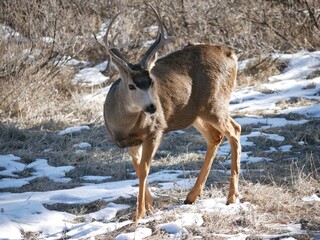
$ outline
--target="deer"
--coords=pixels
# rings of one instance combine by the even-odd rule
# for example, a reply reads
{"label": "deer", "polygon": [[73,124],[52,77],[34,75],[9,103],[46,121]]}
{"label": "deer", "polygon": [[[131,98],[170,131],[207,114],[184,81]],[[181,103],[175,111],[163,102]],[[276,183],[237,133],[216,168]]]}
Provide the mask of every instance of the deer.
{"label": "deer", "polygon": [[229,114],[229,104],[232,92],[235,86],[238,66],[236,54],[226,47],[212,44],[190,44],[179,50],[170,53],[164,57],[158,58],[158,50],[167,43],[172,40],[173,36],[165,36],[165,28],[168,32],[157,10],[150,5],[152,12],[156,18],[158,26],[158,32],[155,40],[145,53],[140,61],[134,64],[128,61],[114,44],[109,42],[108,37],[110,29],[121,12],[115,15],[109,25],[104,38],[105,45],[112,62],[120,76],[111,86],[104,103],[104,116],[105,124],[109,137],[114,144],[121,148],[128,148],[139,183],[136,210],[134,220],[138,220],[145,217],[146,213],[152,212],[153,198],[147,184],[147,177],[149,173],[152,160],[160,144],[163,135],[168,132],[183,129],[192,126],[202,135],[206,143],[206,153],[196,181],[193,187],[186,197],[185,204],[193,204],[202,193],[218,148],[225,136],[230,144],[231,160],[231,172],[229,189],[226,204],[235,203],[239,193],[238,186],[240,166],[241,147],[240,142],[241,126]]}

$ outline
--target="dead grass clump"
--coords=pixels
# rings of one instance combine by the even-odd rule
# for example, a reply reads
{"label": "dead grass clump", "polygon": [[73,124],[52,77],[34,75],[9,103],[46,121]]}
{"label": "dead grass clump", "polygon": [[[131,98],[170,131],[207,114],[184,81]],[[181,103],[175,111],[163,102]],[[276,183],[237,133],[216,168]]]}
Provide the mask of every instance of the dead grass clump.
{"label": "dead grass clump", "polygon": [[[291,179],[291,185],[294,190],[299,192],[300,194],[307,195],[311,195],[317,193],[319,193],[320,190],[318,185],[320,180],[320,166],[318,157],[316,156],[311,152],[312,153],[307,153],[304,158],[304,161],[296,162],[290,165]],[[306,185],[310,187],[306,188],[303,186]]]}
{"label": "dead grass clump", "polygon": [[320,77],[320,69],[318,69],[309,74],[308,75],[306,78],[307,79],[311,79],[315,78]]}
{"label": "dead grass clump", "polygon": [[26,140],[27,136],[24,131],[21,130],[12,125],[5,125],[0,122],[0,133],[1,138],[4,142],[6,141],[15,140],[22,141]]}
{"label": "dead grass clump", "polygon": [[313,149],[314,152],[318,151],[317,150],[317,144],[319,144],[320,140],[320,129],[316,127],[318,126],[319,122],[318,120],[312,120],[302,125],[287,125],[286,127],[278,128],[277,128],[273,130],[268,130],[268,132],[273,131],[277,131],[278,134],[285,137],[286,141],[290,141],[293,143],[297,143],[301,141],[303,141],[304,146],[305,150],[309,150]]}
{"label": "dead grass clump", "polygon": [[306,86],[302,88],[303,90],[314,89],[316,88],[316,84],[313,82],[310,83],[306,85]]}
{"label": "dead grass clump", "polygon": [[0,192],[10,192],[14,193],[33,192],[40,192],[51,191],[59,189],[70,189],[81,186],[81,184],[75,182],[61,183],[57,183],[45,177],[40,177],[30,181],[29,184],[23,186],[19,188],[8,188],[0,189]]}
{"label": "dead grass clump", "polygon": [[34,239],[39,239],[41,237],[41,233],[39,232],[26,231],[22,228],[20,226],[20,232],[23,239],[29,239],[27,240],[31,239],[29,240]]}
{"label": "dead grass clump", "polygon": [[81,215],[90,214],[88,213],[96,212],[106,207],[107,206],[107,202],[103,200],[97,200],[92,202],[81,204],[72,204],[60,203],[50,204],[52,205],[47,204],[43,204],[45,208],[49,209],[47,210],[66,212],[77,216]]}
{"label": "dead grass clump", "polygon": [[319,100],[304,98],[306,97],[292,97],[289,99],[281,100],[276,103],[276,106],[278,106],[282,108],[282,109],[286,109],[290,107],[294,107],[309,106],[314,104],[318,104],[320,102]]}
{"label": "dead grass clump", "polygon": [[[288,62],[277,59],[275,59],[270,56],[271,57],[258,58],[249,62],[245,67],[244,69],[239,72],[238,77],[237,83],[241,88],[241,86],[256,85],[257,82],[261,83],[262,82],[267,82],[269,77],[271,76],[281,74],[284,69],[287,66]],[[261,91],[265,92],[263,93],[269,94],[274,93],[273,91],[266,89],[265,89]]]}
{"label": "dead grass clump", "polygon": [[[259,214],[260,219],[257,219],[263,223],[299,223],[302,218],[303,220],[306,216],[309,220],[313,219],[317,219],[317,214],[314,213],[320,210],[320,204],[305,202],[301,199],[306,190],[298,191],[297,189],[293,189],[287,188],[283,186],[280,187],[272,185],[262,185],[257,183],[252,185],[244,186],[243,196],[241,201],[247,201],[253,204],[258,207],[257,210]],[[314,184],[310,185],[310,182],[304,181],[304,189],[312,189]]]}
{"label": "dead grass clump", "polygon": [[277,92],[276,90],[267,88],[265,87],[261,87],[263,88],[259,88],[259,91],[264,94],[273,94]]}

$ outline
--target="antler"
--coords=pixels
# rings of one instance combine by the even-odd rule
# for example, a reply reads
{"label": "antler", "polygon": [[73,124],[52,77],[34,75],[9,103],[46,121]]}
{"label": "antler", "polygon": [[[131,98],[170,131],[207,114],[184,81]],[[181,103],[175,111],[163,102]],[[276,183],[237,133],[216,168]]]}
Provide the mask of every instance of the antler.
{"label": "antler", "polygon": [[131,67],[130,69],[129,64],[127,61],[122,55],[119,50],[115,47],[114,46],[114,40],[118,34],[118,33],[113,37],[112,41],[112,45],[110,45],[108,38],[109,33],[112,25],[115,21],[116,19],[123,11],[121,11],[115,15],[110,22],[105,35],[104,37],[104,41],[108,50],[109,54],[113,61],[118,67],[122,67],[125,71],[130,72],[131,72]]}
{"label": "antler", "polygon": [[[164,29],[165,27],[156,9],[150,4],[149,5],[156,17],[158,24],[159,28],[157,36],[157,38],[155,41],[146,52],[143,57],[139,64],[142,68],[147,69],[148,69],[149,63],[150,61],[159,49],[160,48],[168,41],[169,41],[174,37],[170,36],[169,35],[166,39],[165,36],[165,31]],[[130,67],[129,68],[130,63],[123,57],[119,50],[115,47],[113,43],[115,38],[118,34],[114,37],[112,41],[112,45],[110,45],[108,38],[109,33],[112,25],[115,22],[116,18],[124,11],[121,11],[114,16],[110,22],[105,35],[104,37],[104,41],[108,50],[110,56],[115,64],[123,69],[128,72],[132,71]]]}
{"label": "antler", "polygon": [[149,62],[156,53],[166,42],[170,41],[173,37],[172,36],[168,36],[166,39],[165,36],[164,29],[165,27],[156,9],[150,4],[149,5],[153,11],[154,15],[155,14],[159,28],[157,36],[157,38],[144,55],[142,59],[139,64],[145,69],[148,69]]}

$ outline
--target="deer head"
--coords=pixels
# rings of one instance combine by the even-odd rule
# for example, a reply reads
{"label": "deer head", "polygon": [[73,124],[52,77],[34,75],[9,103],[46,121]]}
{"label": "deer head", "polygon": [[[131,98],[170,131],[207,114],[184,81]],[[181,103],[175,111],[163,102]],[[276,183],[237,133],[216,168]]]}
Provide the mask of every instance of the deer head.
{"label": "deer head", "polygon": [[118,49],[114,45],[109,43],[108,36],[111,27],[115,20],[122,12],[118,13],[111,21],[107,30],[104,40],[108,50],[110,58],[118,71],[121,79],[121,82],[124,86],[124,97],[127,97],[128,109],[133,112],[143,111],[148,114],[152,114],[156,112],[156,105],[153,98],[153,92],[154,82],[150,76],[150,72],[154,65],[157,59],[157,51],[172,37],[164,38],[164,26],[156,9],[151,5],[149,5],[156,17],[159,29],[156,39],[143,56],[139,63],[135,64],[128,62]]}

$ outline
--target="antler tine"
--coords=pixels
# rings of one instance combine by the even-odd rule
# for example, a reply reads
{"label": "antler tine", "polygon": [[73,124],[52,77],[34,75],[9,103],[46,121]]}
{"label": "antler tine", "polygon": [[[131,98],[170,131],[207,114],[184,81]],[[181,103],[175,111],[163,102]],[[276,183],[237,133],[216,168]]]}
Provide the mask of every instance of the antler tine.
{"label": "antler tine", "polygon": [[149,3],[149,5],[153,11],[154,15],[155,14],[157,21],[158,24],[160,29],[160,32],[163,38],[164,38],[165,34],[164,36],[164,25],[162,21],[161,20],[161,16],[160,18],[158,11],[152,6],[153,5]]}
{"label": "antler tine", "polygon": [[[109,46],[108,36],[112,25],[118,16],[122,13],[124,12],[122,11],[119,12],[113,17],[108,26],[106,33],[104,37],[104,41],[106,45],[108,50],[110,50],[110,44]],[[111,49],[113,47],[112,45]]]}
{"label": "antler tine", "polygon": [[118,49],[114,46],[114,41],[117,36],[118,36],[118,32],[113,38],[112,41],[112,45],[110,46],[109,42],[108,37],[111,27],[115,20],[120,14],[124,12],[125,11],[120,11],[114,16],[110,22],[105,35],[104,37],[104,41],[108,50],[110,58],[115,64],[116,65],[127,72],[131,72],[131,70],[127,61],[122,55]]}
{"label": "antler tine", "polygon": [[172,37],[170,36],[166,38],[165,39],[164,25],[156,9],[150,4],[148,4],[151,8],[153,12],[156,17],[159,29],[158,31],[157,38],[155,41],[146,52],[143,57],[140,63],[141,66],[146,69],[148,68],[148,64],[150,60],[158,50],[161,47],[168,41],[171,40]]}

